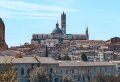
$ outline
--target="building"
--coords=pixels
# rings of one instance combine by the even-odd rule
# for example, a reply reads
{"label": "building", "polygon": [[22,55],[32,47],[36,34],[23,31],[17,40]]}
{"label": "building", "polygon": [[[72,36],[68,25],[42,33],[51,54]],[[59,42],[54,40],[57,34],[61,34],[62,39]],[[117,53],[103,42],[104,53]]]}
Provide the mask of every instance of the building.
{"label": "building", "polygon": [[41,44],[43,45],[47,45],[49,47],[54,47],[59,44],[59,40],[57,39],[48,39],[44,40],[41,40]]}
{"label": "building", "polygon": [[110,43],[108,43],[108,49],[112,51],[115,51],[120,52],[120,38],[118,37],[113,37],[115,38],[111,38]]}
{"label": "building", "polygon": [[29,78],[29,74],[32,69],[36,67],[42,66],[43,67],[47,70],[49,77],[51,77],[52,82],[61,82],[61,81],[64,77],[64,76],[68,75],[72,76],[72,77],[75,81],[76,82],[88,82],[96,77],[97,74],[102,73],[104,75],[115,75],[116,71],[116,64],[115,64],[111,62],[91,62],[75,61],[58,61],[53,59],[49,57],[41,57],[37,56],[31,57],[25,57],[17,58],[13,56],[1,56],[0,59],[0,67],[5,61],[6,60],[8,61],[5,63],[9,63],[12,59],[12,64],[13,64],[15,69],[18,73],[19,81],[22,82],[30,82],[28,78]]}
{"label": "building", "polygon": [[5,25],[1,17],[0,20],[0,51],[5,50],[8,48],[6,43],[5,40]]}
{"label": "building", "polygon": [[[94,78],[98,75],[96,74],[109,75],[115,75],[115,64],[108,62],[89,62],[75,61],[62,61],[59,65],[58,75],[61,80],[64,76],[65,75],[69,75],[73,77],[71,78],[73,78],[75,82],[89,82],[94,79],[96,79]],[[61,82],[60,80],[59,82]]]}
{"label": "building", "polygon": [[41,44],[41,41],[48,39],[58,39],[60,43],[64,40],[89,40],[88,26],[86,29],[85,34],[67,34],[66,31],[67,31],[66,28],[66,14],[63,12],[61,16],[61,27],[60,29],[59,25],[57,21],[55,29],[51,32],[53,33],[50,34],[33,34],[32,37],[31,43],[34,44],[38,43]]}
{"label": "building", "polygon": [[106,46],[106,42],[101,40],[74,40],[70,41],[70,46],[82,47],[81,46],[84,48],[91,49],[97,49],[97,50],[103,46]]}
{"label": "building", "polygon": [[116,64],[116,74],[119,75],[120,75],[120,61],[119,60],[117,61],[112,61],[112,63]]}

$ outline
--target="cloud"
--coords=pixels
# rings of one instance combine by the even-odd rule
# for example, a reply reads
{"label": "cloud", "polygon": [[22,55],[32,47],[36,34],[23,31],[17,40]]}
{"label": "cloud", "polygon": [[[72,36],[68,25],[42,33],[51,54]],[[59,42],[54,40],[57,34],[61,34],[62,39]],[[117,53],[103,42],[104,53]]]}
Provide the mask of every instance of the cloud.
{"label": "cloud", "polygon": [[[0,15],[4,17],[11,18],[30,18],[45,17],[53,17],[57,16],[57,14],[63,11],[70,12],[76,12],[77,10],[69,8],[67,8],[59,6],[45,5],[43,5],[35,3],[30,3],[22,1],[16,1],[10,0],[12,1],[8,0],[1,0],[0,3]],[[4,14],[5,13],[7,14]]]}
{"label": "cloud", "polygon": [[67,11],[74,11],[76,10],[72,9],[56,6],[42,5],[37,4],[29,3],[18,1],[1,1],[1,2],[0,6],[11,9],[17,10],[21,10],[25,11],[23,10],[27,11],[31,11],[35,10],[33,11],[37,10],[41,10],[54,11],[66,10]]}

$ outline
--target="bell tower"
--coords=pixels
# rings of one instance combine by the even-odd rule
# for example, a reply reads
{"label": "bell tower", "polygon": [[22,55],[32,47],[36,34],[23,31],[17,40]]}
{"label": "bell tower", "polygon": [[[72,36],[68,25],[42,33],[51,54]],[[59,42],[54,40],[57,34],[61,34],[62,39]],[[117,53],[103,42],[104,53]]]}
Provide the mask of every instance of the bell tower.
{"label": "bell tower", "polygon": [[61,16],[61,28],[64,34],[66,34],[66,14],[63,12]]}
{"label": "bell tower", "polygon": [[6,50],[7,48],[7,46],[5,40],[5,25],[1,17],[0,19],[0,52],[2,50]]}

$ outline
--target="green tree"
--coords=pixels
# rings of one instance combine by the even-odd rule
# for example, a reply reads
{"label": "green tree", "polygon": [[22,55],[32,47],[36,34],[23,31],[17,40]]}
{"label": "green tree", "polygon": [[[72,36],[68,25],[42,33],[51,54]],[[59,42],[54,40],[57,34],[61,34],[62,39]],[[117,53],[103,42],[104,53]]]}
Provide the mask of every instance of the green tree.
{"label": "green tree", "polygon": [[72,77],[67,75],[65,77],[64,75],[62,82],[74,82]]}
{"label": "green tree", "polygon": [[48,48],[46,44],[45,51],[45,57],[48,57]]}
{"label": "green tree", "polygon": [[67,55],[66,55],[62,57],[61,60],[71,60],[71,58]]}
{"label": "green tree", "polygon": [[38,68],[34,68],[30,73],[30,82],[49,82],[49,75],[48,77],[47,70],[43,67],[36,67]]}
{"label": "green tree", "polygon": [[59,60],[61,60],[61,56],[59,54],[58,59]]}
{"label": "green tree", "polygon": [[19,82],[17,77],[17,73],[14,69],[14,65],[13,67],[12,63],[6,64],[8,63],[4,63],[2,66],[0,73],[0,82]]}
{"label": "green tree", "polygon": [[88,61],[87,57],[85,53],[83,53],[82,56],[81,56],[83,61]]}

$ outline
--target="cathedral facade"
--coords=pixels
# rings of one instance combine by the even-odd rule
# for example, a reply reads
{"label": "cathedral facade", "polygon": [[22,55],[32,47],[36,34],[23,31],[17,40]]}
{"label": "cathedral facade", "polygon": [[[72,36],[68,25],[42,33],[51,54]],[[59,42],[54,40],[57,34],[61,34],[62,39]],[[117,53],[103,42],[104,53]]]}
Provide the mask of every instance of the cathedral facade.
{"label": "cathedral facade", "polygon": [[5,25],[1,17],[0,20],[0,51],[5,50],[8,48],[6,43],[5,40]]}
{"label": "cathedral facade", "polygon": [[88,28],[86,28],[86,30],[85,34],[67,34],[66,31],[66,14],[63,12],[61,15],[61,27],[60,29],[59,25],[57,21],[55,29],[50,33],[52,34],[33,34],[32,37],[31,43],[39,43],[40,45],[41,41],[41,40],[52,39],[57,39],[61,41],[66,40],[89,40]]}

